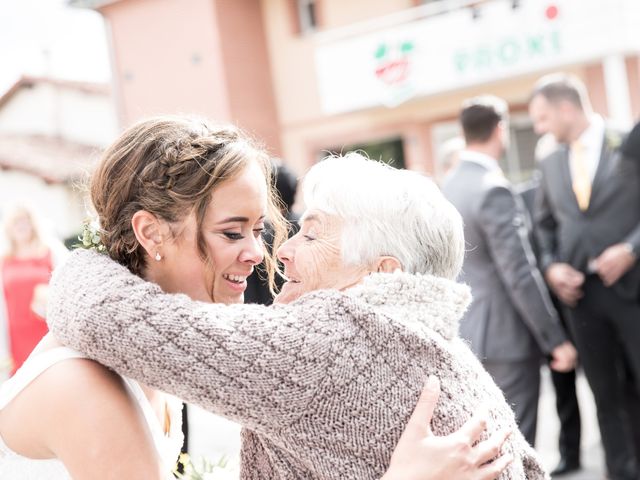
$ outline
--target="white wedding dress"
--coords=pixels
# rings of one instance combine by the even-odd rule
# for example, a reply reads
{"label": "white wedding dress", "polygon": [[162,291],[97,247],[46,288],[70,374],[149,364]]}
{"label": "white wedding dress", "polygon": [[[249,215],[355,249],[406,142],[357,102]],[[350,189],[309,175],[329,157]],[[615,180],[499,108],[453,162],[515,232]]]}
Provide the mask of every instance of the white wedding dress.
{"label": "white wedding dress", "polygon": [[[139,404],[150,429],[157,450],[166,468],[167,474],[166,479],[174,479],[171,471],[178,457],[183,440],[181,428],[181,402],[174,397],[166,396],[171,419],[170,431],[168,435],[164,434],[158,418],[139,384],[133,380],[123,377],[126,387]],[[22,456],[9,449],[0,436],[0,478],[6,480],[72,480],[63,463],[56,459],[33,459]],[[87,358],[82,354],[67,347],[58,347],[36,354],[32,354],[14,376],[0,385],[0,411],[4,408],[25,388],[45,370],[55,364],[64,360],[78,358]],[[133,478],[137,478],[141,475],[131,472]]]}

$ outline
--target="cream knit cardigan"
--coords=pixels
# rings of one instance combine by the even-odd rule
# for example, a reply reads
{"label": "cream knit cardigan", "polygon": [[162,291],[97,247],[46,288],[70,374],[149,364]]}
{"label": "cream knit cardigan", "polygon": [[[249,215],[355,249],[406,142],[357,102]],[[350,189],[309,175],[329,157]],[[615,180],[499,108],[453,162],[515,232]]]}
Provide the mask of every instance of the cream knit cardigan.
{"label": "cream knit cardigan", "polygon": [[468,287],[430,275],[370,274],[362,284],[343,292],[327,290],[305,295],[292,304],[275,306],[206,304],[194,302],[184,295],[163,294],[158,286],[144,281],[104,255],[80,250],[54,273],[48,316],[49,326],[58,339],[119,373],[179,397],[242,424],[241,479],[376,479],[385,472],[391,455],[429,373],[439,376],[442,392],[431,426],[439,436],[456,431],[482,403],[492,406],[488,433],[507,427],[515,430],[503,449],[514,454],[514,461],[500,479],[541,479],[547,477],[535,453],[517,430],[512,412],[502,394],[464,342],[457,336],[458,322],[470,300]]}

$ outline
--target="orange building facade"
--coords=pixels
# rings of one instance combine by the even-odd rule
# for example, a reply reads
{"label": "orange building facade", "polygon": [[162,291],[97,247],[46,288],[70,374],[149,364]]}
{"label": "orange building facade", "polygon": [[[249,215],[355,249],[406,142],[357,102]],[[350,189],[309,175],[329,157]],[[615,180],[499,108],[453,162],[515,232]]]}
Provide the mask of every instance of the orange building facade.
{"label": "orange building facade", "polygon": [[394,159],[396,165],[434,174],[439,146],[457,132],[456,117],[463,99],[486,92],[503,97],[511,106],[512,147],[504,162],[505,171],[515,180],[524,179],[532,169],[535,138],[525,108],[533,84],[541,75],[554,71],[572,72],[586,81],[595,111],[625,127],[640,115],[640,36],[634,34],[635,25],[640,24],[640,3],[635,0],[475,0],[152,0],[78,1],[73,4],[99,9],[109,26],[116,99],[123,126],[147,114],[185,112],[202,114],[218,121],[236,123],[264,141],[268,148],[301,173],[326,153],[359,147],[375,158]]}

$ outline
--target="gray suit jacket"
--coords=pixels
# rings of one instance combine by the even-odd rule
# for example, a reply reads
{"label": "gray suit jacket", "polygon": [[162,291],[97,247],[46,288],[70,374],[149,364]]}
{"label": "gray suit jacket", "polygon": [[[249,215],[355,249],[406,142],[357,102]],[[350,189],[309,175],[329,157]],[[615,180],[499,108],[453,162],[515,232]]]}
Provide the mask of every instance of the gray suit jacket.
{"label": "gray suit jacket", "polygon": [[[565,262],[586,273],[589,260],[596,257],[609,246],[622,242],[628,242],[632,244],[636,253],[640,253],[640,167],[638,161],[622,156],[614,145],[619,143],[611,138],[621,138],[620,134],[607,129],[598,167],[593,182],[589,208],[583,213],[579,208],[572,189],[567,146],[561,147],[542,161],[540,167],[542,173],[541,186],[537,195],[534,215],[540,252],[540,263],[543,270],[554,262]],[[622,298],[637,299],[640,293],[640,263],[637,264],[612,287]]]}
{"label": "gray suit jacket", "polygon": [[461,323],[460,332],[462,337],[470,341],[473,350],[480,359],[494,361],[518,361],[549,353],[566,339],[536,263],[528,238],[528,219],[521,199],[514,194],[509,183],[500,172],[462,158],[460,164],[445,180],[442,191],[463,216],[466,243],[468,247],[460,280],[469,284],[472,290],[473,301]]}

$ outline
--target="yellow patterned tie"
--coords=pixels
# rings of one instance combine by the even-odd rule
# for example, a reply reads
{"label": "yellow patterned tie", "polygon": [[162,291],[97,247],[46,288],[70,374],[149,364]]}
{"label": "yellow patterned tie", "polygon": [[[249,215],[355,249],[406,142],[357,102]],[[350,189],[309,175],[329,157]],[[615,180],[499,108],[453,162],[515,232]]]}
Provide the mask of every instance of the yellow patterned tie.
{"label": "yellow patterned tie", "polygon": [[572,186],[578,205],[583,212],[588,209],[591,192],[591,180],[586,161],[586,149],[584,145],[577,140],[571,146],[571,156],[570,160],[572,179]]}

